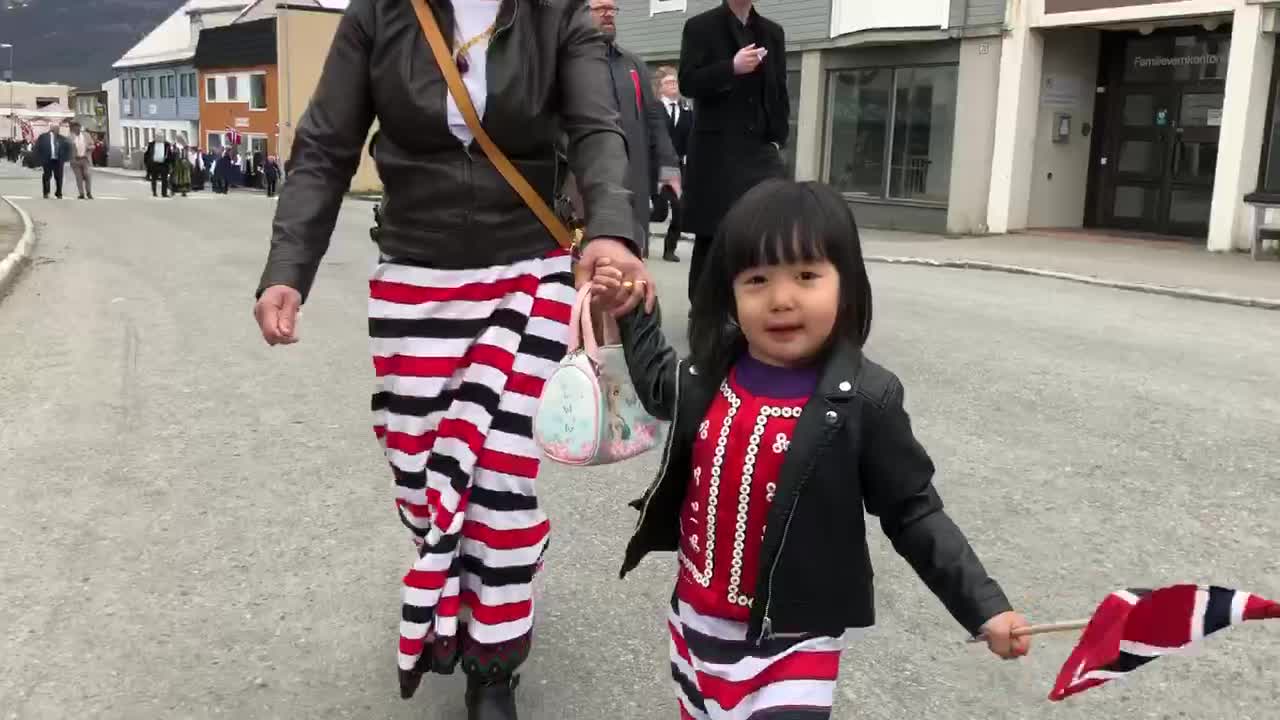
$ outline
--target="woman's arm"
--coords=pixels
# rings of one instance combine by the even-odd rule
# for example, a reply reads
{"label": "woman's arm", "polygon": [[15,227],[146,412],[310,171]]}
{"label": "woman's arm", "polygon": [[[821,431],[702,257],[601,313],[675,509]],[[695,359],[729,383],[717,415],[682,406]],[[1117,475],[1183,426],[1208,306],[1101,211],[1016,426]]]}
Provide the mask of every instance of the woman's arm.
{"label": "woman's arm", "polygon": [[891,378],[881,406],[865,401],[861,443],[861,470],[864,499],[867,511],[879,517],[882,528],[898,553],[908,561],[918,575],[959,623],[975,636],[987,620],[1012,608],[1001,588],[988,574],[962,532],[943,510],[943,504],[933,485],[934,465],[912,432],[909,417],[903,406],[903,389],[897,378]]}
{"label": "woman's arm", "polygon": [[610,78],[604,38],[591,22],[587,2],[570,2],[561,26],[558,65],[558,76],[561,93],[559,113],[568,142],[568,161],[583,201],[586,223],[585,238],[609,237],[629,241],[633,252],[639,254],[631,203],[631,193],[624,187],[628,161],[625,141],[609,93],[601,90],[609,87]]}
{"label": "woman's arm", "polygon": [[631,377],[638,396],[646,410],[659,420],[670,421],[674,415],[677,397],[679,359],[675,351],[666,340],[661,328],[660,310],[656,307],[652,313],[646,313],[643,307],[639,307],[617,320]]}
{"label": "woman's arm", "polygon": [[271,285],[286,285],[299,291],[305,301],[330,240],[343,197],[357,168],[375,112],[369,84],[369,56],[374,35],[375,18],[371,0],[353,0],[339,23],[318,86],[297,128],[289,161],[290,182],[283,186],[274,221],[270,254],[259,285],[259,294]]}

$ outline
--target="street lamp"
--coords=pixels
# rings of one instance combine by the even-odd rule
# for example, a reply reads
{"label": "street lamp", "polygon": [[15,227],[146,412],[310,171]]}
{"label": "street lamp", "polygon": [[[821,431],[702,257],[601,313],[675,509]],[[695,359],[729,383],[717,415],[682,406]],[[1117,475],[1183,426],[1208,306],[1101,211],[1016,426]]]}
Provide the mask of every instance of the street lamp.
{"label": "street lamp", "polygon": [[11,128],[11,140],[15,139],[16,115],[14,107],[13,73],[14,59],[14,46],[9,43],[0,43],[0,49],[9,49],[9,66],[5,74],[5,79],[9,86],[9,116]]}

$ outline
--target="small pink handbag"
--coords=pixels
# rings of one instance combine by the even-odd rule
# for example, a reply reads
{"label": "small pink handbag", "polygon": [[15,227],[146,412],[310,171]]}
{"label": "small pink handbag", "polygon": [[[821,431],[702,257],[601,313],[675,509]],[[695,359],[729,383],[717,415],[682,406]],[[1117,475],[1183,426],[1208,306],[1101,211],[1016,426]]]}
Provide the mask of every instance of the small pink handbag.
{"label": "small pink handbag", "polygon": [[570,337],[566,356],[545,384],[533,422],[534,440],[548,458],[560,463],[578,466],[589,466],[609,464],[637,456],[658,444],[663,424],[646,412],[632,385],[624,351],[618,340],[616,322],[605,322],[604,344],[598,344],[592,319],[590,286],[579,290],[570,318]]}

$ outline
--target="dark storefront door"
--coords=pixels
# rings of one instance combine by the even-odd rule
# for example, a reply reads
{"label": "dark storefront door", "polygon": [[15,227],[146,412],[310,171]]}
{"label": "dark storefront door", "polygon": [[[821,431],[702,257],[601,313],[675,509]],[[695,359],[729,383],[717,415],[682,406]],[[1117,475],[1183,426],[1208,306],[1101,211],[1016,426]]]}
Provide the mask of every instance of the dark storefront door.
{"label": "dark storefront door", "polygon": [[1093,224],[1150,233],[1204,237],[1207,233],[1224,93],[1228,36],[1220,34],[1191,34],[1184,30],[1180,33],[1117,36],[1104,46],[1103,92],[1097,118],[1100,134],[1094,162],[1096,197],[1093,207]]}

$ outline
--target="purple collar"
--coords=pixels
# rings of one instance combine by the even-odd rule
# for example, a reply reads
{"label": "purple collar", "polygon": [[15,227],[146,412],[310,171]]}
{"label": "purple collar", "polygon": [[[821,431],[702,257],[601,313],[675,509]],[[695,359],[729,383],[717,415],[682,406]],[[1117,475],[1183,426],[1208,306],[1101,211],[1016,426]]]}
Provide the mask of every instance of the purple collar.
{"label": "purple collar", "polygon": [[745,390],[753,395],[781,399],[794,399],[807,398],[813,394],[817,386],[819,378],[819,369],[813,366],[801,368],[785,368],[767,364],[756,359],[748,353],[744,353],[734,366],[734,378]]}

